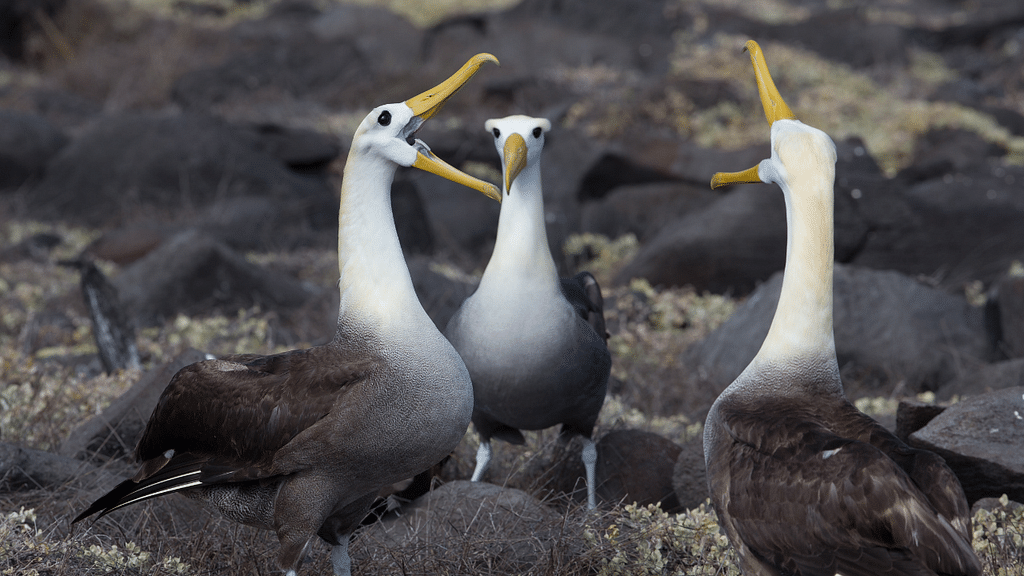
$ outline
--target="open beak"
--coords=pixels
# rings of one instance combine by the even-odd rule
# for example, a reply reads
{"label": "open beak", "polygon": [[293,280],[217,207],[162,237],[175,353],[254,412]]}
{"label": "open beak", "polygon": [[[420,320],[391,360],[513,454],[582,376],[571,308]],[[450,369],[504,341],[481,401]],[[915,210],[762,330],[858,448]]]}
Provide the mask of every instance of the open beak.
{"label": "open beak", "polygon": [[[406,101],[405,104],[410,107],[419,121],[413,132],[417,129],[419,124],[435,115],[443,106],[445,102],[467,83],[485,62],[493,62],[498,65],[498,60],[492,54],[482,53],[474,56],[453,75],[438,85]],[[431,152],[427,146],[417,141],[417,157],[412,166],[482,192],[491,198],[501,202],[501,193],[495,185],[478,179],[462,172],[443,161]]]}
{"label": "open beak", "polygon": [[527,163],[527,147],[525,141],[521,135],[513,132],[506,140],[503,150],[503,157],[505,165],[504,170],[504,182],[505,190],[510,192],[511,186],[513,182],[518,175],[525,167]]}
{"label": "open beak", "polygon": [[[745,45],[745,49],[749,51],[755,74],[760,97],[765,114],[770,126],[777,120],[797,118],[785,102],[771,77],[760,46],[753,40],[749,40]],[[712,189],[735,183],[753,183],[762,181],[758,174],[758,167],[755,166],[742,172],[725,173],[721,172],[714,174],[711,183]]]}

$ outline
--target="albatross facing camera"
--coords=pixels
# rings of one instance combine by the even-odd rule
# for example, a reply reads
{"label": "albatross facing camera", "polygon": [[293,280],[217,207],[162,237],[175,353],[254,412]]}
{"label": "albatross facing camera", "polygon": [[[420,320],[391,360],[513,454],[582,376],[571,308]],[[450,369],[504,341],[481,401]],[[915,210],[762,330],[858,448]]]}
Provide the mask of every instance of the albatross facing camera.
{"label": "albatross facing camera", "polygon": [[491,437],[522,445],[526,441],[519,430],[538,430],[561,424],[561,440],[580,434],[584,444],[582,456],[587,475],[588,507],[595,508],[594,476],[597,452],[590,437],[605,397],[611,362],[606,340],[601,291],[592,275],[585,272],[560,280],[547,242],[541,181],[540,160],[549,121],[523,115],[489,120],[484,126],[493,135],[502,163],[504,192],[494,250],[476,291],[459,308],[444,332],[466,362],[472,378],[475,397],[473,424],[482,438],[472,479],[479,482],[491,459]]}
{"label": "albatross facing camera", "polygon": [[347,160],[340,198],[339,227],[340,306],[336,336],[326,345],[268,356],[247,355],[195,363],[180,370],[165,388],[135,452],[142,468],[78,516],[76,522],[97,512],[102,515],[130,504],[176,491],[208,503],[235,521],[275,531],[281,544],[277,564],[293,576],[315,535],[333,545],[332,562],[335,575],[351,574],[348,543],[381,488],[421,472],[448,455],[465,433],[473,408],[472,385],[464,363],[420,306],[399,243],[390,206],[390,187],[399,165],[427,170],[500,199],[499,190],[440,161],[414,134],[487,61],[498,63],[492,55],[480,53],[442,84],[405,102],[379,106],[368,114],[356,131]]}
{"label": "albatross facing camera", "polygon": [[962,489],[951,469],[934,453],[910,447],[846,400],[840,379],[833,334],[833,192],[836,154],[832,140],[823,132],[797,120],[774,86],[758,44],[747,42],[763,106],[771,128],[772,156],[745,172],[714,175],[712,188],[736,182],[778,183],[785,195],[789,233],[782,291],[770,331],[755,358],[714,403],[705,422],[704,444],[709,492],[724,531],[738,553],[741,569],[746,576],[790,574],[899,575],[981,575],[981,565],[972,548],[969,509]]}

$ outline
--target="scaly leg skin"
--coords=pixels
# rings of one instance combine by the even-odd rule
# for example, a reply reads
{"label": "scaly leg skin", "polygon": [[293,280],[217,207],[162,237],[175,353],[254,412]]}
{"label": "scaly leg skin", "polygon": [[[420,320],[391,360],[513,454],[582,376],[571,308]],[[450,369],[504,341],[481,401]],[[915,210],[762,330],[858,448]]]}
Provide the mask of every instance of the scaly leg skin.
{"label": "scaly leg skin", "polygon": [[589,438],[583,437],[583,446],[581,458],[585,467],[586,475],[588,506],[588,510],[596,510],[595,483],[597,453],[595,443]]}
{"label": "scaly leg skin", "polygon": [[476,457],[476,466],[470,481],[476,482],[480,481],[490,462],[492,454],[492,448],[489,440],[482,440],[478,449]]}
{"label": "scaly leg skin", "polygon": [[344,536],[339,544],[333,547],[331,555],[331,560],[335,576],[351,576],[351,559],[348,553],[350,535]]}

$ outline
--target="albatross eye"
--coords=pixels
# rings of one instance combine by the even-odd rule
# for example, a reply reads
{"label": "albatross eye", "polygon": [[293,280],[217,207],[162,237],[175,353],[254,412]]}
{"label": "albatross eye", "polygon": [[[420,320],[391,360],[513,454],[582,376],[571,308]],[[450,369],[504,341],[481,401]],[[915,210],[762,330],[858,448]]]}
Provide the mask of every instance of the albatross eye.
{"label": "albatross eye", "polygon": [[500,131],[498,128],[494,128],[493,127],[492,132],[495,138],[499,138],[500,136]]}
{"label": "albatross eye", "polygon": [[390,111],[384,110],[379,116],[377,122],[382,126],[388,126],[391,122],[392,117]]}
{"label": "albatross eye", "polygon": [[540,137],[542,133],[542,129],[539,127],[535,127],[532,132],[532,133],[535,138],[539,138]]}

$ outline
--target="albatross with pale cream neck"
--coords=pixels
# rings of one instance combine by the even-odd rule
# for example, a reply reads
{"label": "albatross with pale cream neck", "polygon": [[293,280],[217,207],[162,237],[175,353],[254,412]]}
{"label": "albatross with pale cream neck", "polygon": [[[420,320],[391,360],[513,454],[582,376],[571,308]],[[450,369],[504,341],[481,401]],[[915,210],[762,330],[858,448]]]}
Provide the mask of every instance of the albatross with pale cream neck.
{"label": "albatross with pale cream neck", "polygon": [[833,204],[836,150],[826,133],[798,121],[775,87],[758,43],[750,40],[745,47],[750,51],[762,103],[771,128],[772,156],[745,172],[715,174],[711,187],[740,182],[777,183],[785,195],[788,227],[786,267],[778,306],[769,332],[755,358],[714,403],[706,420],[704,441],[708,488],[722,527],[738,554],[741,568],[746,575],[981,575],[981,565],[971,546],[970,517],[966,499],[957,478],[937,454],[910,447],[850,403],[843,393],[833,335]]}

